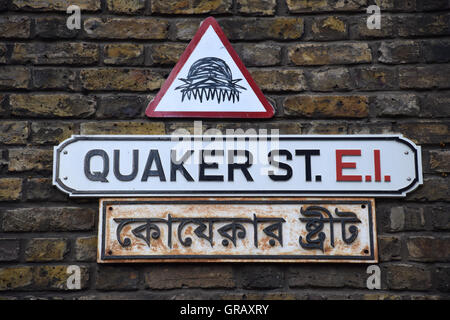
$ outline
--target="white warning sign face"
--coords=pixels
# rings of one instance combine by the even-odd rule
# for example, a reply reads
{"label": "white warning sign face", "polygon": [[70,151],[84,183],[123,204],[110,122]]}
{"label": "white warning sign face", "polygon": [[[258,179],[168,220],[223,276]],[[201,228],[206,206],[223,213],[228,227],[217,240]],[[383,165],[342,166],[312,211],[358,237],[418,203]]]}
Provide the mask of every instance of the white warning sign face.
{"label": "white warning sign face", "polygon": [[273,116],[273,109],[256,84],[230,44],[215,19],[211,17],[205,20],[154,100],[150,102],[146,112],[148,117],[208,117],[231,118],[268,118]]}

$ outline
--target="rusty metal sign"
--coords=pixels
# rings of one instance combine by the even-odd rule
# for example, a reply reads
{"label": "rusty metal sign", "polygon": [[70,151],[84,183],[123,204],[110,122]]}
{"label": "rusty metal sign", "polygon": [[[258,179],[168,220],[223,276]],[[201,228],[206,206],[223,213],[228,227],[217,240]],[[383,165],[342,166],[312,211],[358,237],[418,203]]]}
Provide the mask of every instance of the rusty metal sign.
{"label": "rusty metal sign", "polygon": [[373,199],[287,198],[148,198],[118,199],[100,199],[98,250],[98,263],[134,262],[345,262],[376,263],[378,259],[376,238],[375,203]]}

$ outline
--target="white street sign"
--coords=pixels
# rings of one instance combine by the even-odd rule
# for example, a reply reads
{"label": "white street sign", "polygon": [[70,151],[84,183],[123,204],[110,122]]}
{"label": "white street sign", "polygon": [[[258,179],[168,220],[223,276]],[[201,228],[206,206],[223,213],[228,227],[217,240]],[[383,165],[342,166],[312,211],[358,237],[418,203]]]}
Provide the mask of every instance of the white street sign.
{"label": "white street sign", "polygon": [[400,197],[417,188],[422,182],[421,149],[408,139],[398,135],[332,135],[310,136],[306,135],[250,136],[123,136],[73,136],[54,148],[54,171],[53,182],[57,187],[73,196],[152,196],[156,195],[203,196],[217,195],[228,196],[236,195],[245,196],[378,196]]}

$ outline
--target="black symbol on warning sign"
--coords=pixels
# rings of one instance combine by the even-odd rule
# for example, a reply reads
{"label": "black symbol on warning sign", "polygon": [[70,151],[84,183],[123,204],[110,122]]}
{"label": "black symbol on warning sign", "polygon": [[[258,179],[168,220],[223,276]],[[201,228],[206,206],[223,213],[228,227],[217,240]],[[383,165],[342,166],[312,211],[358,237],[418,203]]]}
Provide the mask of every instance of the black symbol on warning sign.
{"label": "black symbol on warning sign", "polygon": [[186,83],[175,88],[175,90],[181,90],[182,94],[182,100],[183,102],[186,96],[189,101],[192,96],[194,100],[199,99],[202,103],[204,98],[208,101],[216,99],[218,103],[226,100],[234,102],[239,100],[239,94],[242,92],[238,89],[247,90],[236,83],[243,79],[232,79],[232,72],[228,65],[221,59],[213,57],[207,57],[198,60],[192,64],[189,70],[187,78],[180,78],[178,79]]}

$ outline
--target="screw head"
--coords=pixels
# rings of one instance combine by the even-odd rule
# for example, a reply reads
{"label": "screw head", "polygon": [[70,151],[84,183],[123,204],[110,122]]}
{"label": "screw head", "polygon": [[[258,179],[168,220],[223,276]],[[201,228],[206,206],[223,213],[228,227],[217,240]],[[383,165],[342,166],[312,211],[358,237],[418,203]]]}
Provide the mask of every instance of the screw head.
{"label": "screw head", "polygon": [[407,155],[410,153],[407,151],[405,151],[404,154]]}

